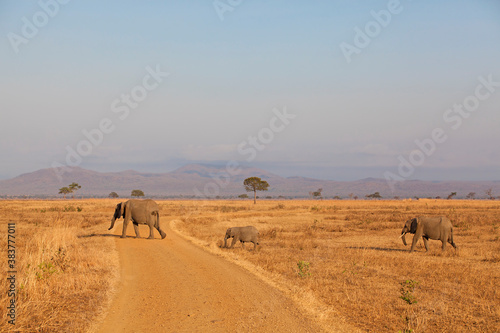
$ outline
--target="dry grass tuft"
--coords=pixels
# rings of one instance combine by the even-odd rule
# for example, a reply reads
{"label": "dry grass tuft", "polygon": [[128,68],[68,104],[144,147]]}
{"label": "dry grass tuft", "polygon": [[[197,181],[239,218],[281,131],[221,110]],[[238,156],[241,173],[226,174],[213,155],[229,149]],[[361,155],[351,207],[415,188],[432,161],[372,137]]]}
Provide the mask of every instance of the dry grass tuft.
{"label": "dry grass tuft", "polygon": [[[110,204],[100,200],[66,200],[62,201],[0,201],[0,227],[5,231],[0,239],[1,257],[7,257],[7,222],[16,223],[16,258],[17,300],[16,323],[14,327],[5,320],[0,321],[0,331],[39,332],[79,332],[88,331],[97,322],[102,311],[108,304],[113,284],[117,279],[118,269],[118,259],[112,238],[101,237],[100,233],[103,229],[103,222],[109,220]],[[8,304],[7,294],[3,293],[0,298],[0,304]],[[0,310],[2,318],[6,318],[5,307]],[[1,279],[5,281],[6,271],[2,270]]]}

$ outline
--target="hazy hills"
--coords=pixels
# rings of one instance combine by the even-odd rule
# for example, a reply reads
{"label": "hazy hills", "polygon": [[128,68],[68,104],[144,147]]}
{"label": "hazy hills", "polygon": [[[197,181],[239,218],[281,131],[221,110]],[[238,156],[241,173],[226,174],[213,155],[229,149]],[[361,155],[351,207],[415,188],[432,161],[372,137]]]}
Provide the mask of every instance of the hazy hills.
{"label": "hazy hills", "polygon": [[280,196],[307,197],[309,192],[323,188],[323,197],[348,197],[350,193],[361,198],[370,193],[379,192],[384,198],[403,197],[446,197],[452,192],[457,192],[457,197],[464,197],[470,192],[476,192],[476,198],[484,198],[486,189],[492,188],[493,194],[500,195],[500,181],[451,181],[435,182],[414,180],[397,183],[393,193],[384,179],[369,178],[356,181],[330,181],[299,177],[282,177],[261,169],[238,166],[215,166],[196,164],[190,164],[173,171],[165,173],[143,173],[131,170],[116,172],[98,172],[77,167],[66,168],[59,177],[53,169],[42,169],[31,173],[23,174],[14,178],[0,181],[0,196],[19,196],[23,195],[36,196],[57,196],[59,188],[66,186],[73,182],[79,183],[83,187],[77,191],[77,196],[106,196],[111,192],[116,192],[122,197],[129,196],[132,189],[140,189],[148,196],[195,196],[199,197],[234,196],[244,193],[243,179],[256,175],[271,184],[269,191],[260,195],[276,197]]}

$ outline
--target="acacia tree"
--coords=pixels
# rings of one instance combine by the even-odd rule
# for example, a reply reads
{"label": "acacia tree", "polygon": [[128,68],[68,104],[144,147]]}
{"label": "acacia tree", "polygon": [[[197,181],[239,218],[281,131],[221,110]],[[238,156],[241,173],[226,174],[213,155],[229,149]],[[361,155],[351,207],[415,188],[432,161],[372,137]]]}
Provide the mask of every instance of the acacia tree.
{"label": "acacia tree", "polygon": [[374,199],[382,198],[382,197],[379,192],[375,192],[375,193],[367,195],[364,196],[367,198],[376,198]]}
{"label": "acacia tree", "polygon": [[322,190],[324,189],[320,188],[316,191],[312,192],[312,194],[313,198],[318,198],[318,196],[321,200],[323,198],[322,195]]}
{"label": "acacia tree", "polygon": [[64,199],[66,198],[66,194],[71,193],[71,190],[67,187],[63,187],[59,189],[59,194],[63,194]]}
{"label": "acacia tree", "polygon": [[249,192],[253,191],[254,193],[254,204],[256,204],[256,191],[267,191],[269,186],[269,184],[265,181],[261,180],[261,178],[257,177],[252,177],[245,179],[243,185],[244,183],[245,190]]}
{"label": "acacia tree", "polygon": [[77,183],[73,182],[74,183],[70,184],[68,188],[69,188],[70,192],[71,194],[72,192],[72,196],[74,200],[74,195],[73,193],[82,187]]}
{"label": "acacia tree", "polygon": [[134,197],[139,197],[144,196],[144,192],[141,190],[132,190],[131,192],[131,196]]}

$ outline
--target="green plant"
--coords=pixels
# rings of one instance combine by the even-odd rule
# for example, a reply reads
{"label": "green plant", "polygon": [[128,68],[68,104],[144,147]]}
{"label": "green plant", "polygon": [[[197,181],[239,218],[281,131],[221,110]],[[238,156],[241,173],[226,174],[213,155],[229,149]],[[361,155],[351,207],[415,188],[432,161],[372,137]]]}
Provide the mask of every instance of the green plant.
{"label": "green plant", "polygon": [[50,277],[52,274],[57,272],[52,263],[41,262],[37,267],[41,270],[39,271],[37,271],[36,274],[37,279],[42,280]]}
{"label": "green plant", "polygon": [[310,263],[306,261],[298,261],[297,264],[298,270],[299,270],[298,274],[301,278],[308,277],[312,274],[309,271],[309,269]]}
{"label": "green plant", "polygon": [[412,280],[405,280],[407,281],[400,282],[401,287],[400,290],[401,294],[400,298],[409,304],[413,304],[417,303],[416,297],[413,294],[415,288],[419,283],[418,281]]}

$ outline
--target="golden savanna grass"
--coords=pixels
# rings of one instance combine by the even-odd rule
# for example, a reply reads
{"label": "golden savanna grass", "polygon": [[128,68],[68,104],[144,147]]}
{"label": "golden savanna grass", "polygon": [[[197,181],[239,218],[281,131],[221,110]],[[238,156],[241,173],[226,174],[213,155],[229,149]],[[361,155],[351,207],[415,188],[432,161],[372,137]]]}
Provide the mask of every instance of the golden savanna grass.
{"label": "golden savanna grass", "polygon": [[[245,250],[238,245],[233,250],[223,249],[223,253],[234,252],[239,260],[243,259],[271,274],[278,275],[286,282],[312,294],[339,318],[363,331],[376,332],[496,332],[500,326],[500,295],[497,288],[500,283],[500,203],[493,201],[460,201],[456,200],[426,201],[261,201],[254,205],[250,202],[233,201],[219,202],[174,202],[162,204],[163,211],[178,211],[182,218],[174,225],[184,233],[201,240],[214,249],[222,245],[225,231],[228,227],[255,225],[261,232],[261,248],[255,252],[251,251],[253,244],[247,245]],[[454,223],[454,239],[459,249],[457,253],[448,243],[446,251],[442,254],[440,241],[430,241],[430,250],[427,254],[420,239],[416,252],[410,254],[399,237],[404,221],[418,215],[446,215]],[[412,282],[418,283],[412,292],[406,287]],[[303,301],[305,307],[314,306],[305,297]],[[407,242],[411,244],[412,235],[407,235]]]}
{"label": "golden savanna grass", "polygon": [[17,296],[16,326],[7,323],[6,305],[10,298],[4,291],[0,296],[1,312],[0,332],[81,332],[89,330],[107,305],[111,289],[117,279],[118,269],[118,257],[114,247],[113,237],[104,237],[102,223],[109,221],[110,209],[114,205],[106,200],[87,200],[41,201],[25,200],[21,201],[0,201],[0,244],[2,261],[4,265],[1,275],[2,284],[6,287],[7,255],[7,223],[15,223]]}
{"label": "golden savanna grass", "polygon": [[[234,260],[250,263],[253,267],[290,285],[293,298],[307,308],[333,320],[339,320],[362,331],[379,332],[496,332],[500,326],[500,299],[498,289],[500,281],[500,202],[447,200],[437,201],[272,201],[219,201],[158,201],[161,208],[161,222],[163,226],[171,222],[181,232]],[[81,332],[90,330],[106,307],[114,284],[118,277],[118,258],[114,248],[115,237],[107,228],[117,200],[100,200],[18,201],[0,201],[0,255],[7,266],[7,222],[16,222],[17,285],[18,297],[16,329],[22,332]],[[454,239],[459,249],[457,253],[449,244],[442,254],[439,241],[430,241],[430,251],[426,253],[420,240],[416,252],[410,254],[399,237],[404,221],[419,215],[447,215],[454,224]],[[227,227],[255,225],[261,232],[261,247],[254,253],[252,243],[243,250],[239,244],[233,249],[220,249]],[[0,331],[10,331],[5,314],[8,297],[3,292],[0,298]],[[405,281],[418,281],[414,290],[406,294],[400,289]],[[0,277],[6,287],[6,268]],[[407,235],[407,240],[410,244],[412,235]],[[315,300],[323,306],[315,307]]]}

